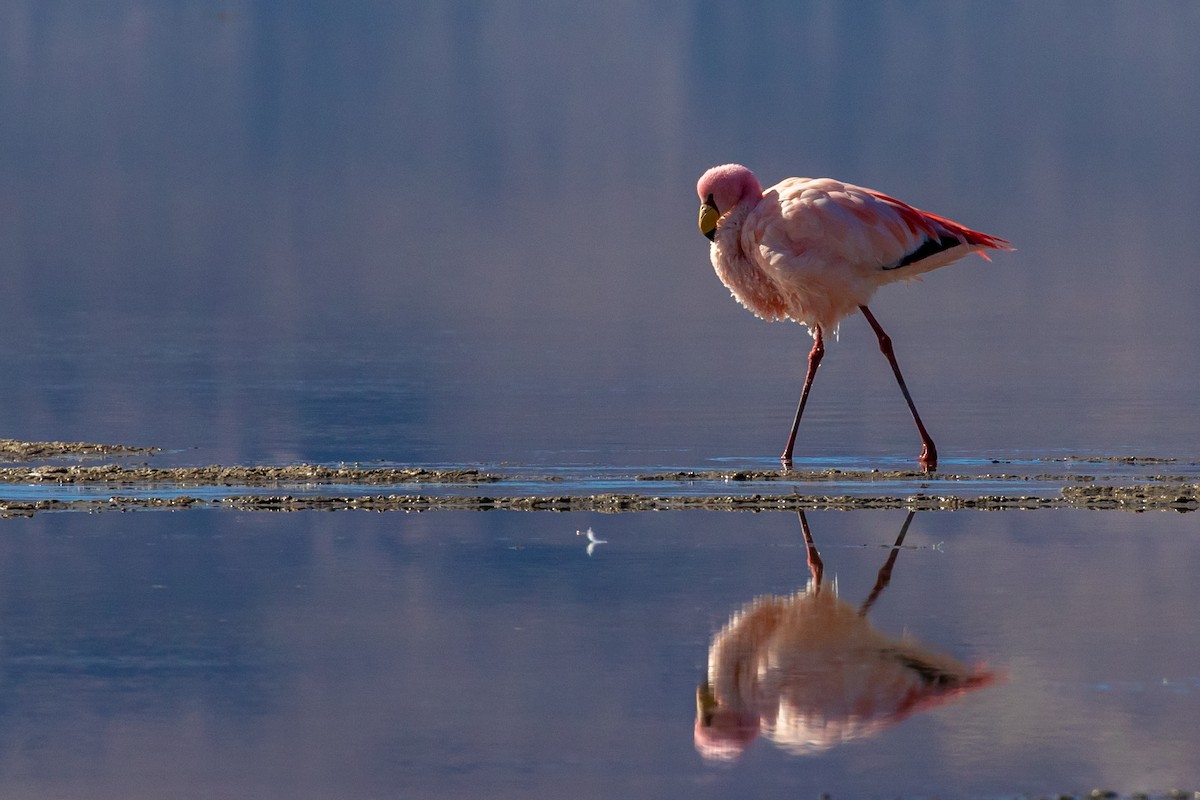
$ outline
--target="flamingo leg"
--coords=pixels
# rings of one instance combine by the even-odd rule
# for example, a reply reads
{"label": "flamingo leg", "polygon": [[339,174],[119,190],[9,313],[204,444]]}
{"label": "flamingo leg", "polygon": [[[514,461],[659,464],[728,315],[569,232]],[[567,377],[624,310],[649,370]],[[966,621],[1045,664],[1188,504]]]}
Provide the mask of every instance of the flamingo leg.
{"label": "flamingo leg", "polygon": [[867,600],[863,603],[859,610],[860,615],[865,616],[881,593],[889,584],[896,559],[912,520],[916,512],[910,509],[893,546],[888,559],[879,571],[875,585]]}
{"label": "flamingo leg", "polygon": [[822,330],[818,325],[812,328],[814,335],[814,344],[809,354],[807,371],[795,417],[784,452],[781,457],[784,466],[789,469],[792,465],[793,451],[799,425],[815,375],[825,352],[823,343]]}
{"label": "flamingo leg", "polygon": [[803,510],[797,509],[800,521],[806,549],[807,564],[817,590],[819,590],[823,574],[823,562],[816,547]]}
{"label": "flamingo leg", "polygon": [[891,340],[865,305],[861,305],[859,308],[877,336],[880,349],[888,360],[895,375],[896,379],[911,412],[922,441],[922,451],[919,457],[919,462],[922,466],[924,472],[931,472],[936,470],[937,462],[937,453],[935,445],[924,426],[909,392],[894,354]]}

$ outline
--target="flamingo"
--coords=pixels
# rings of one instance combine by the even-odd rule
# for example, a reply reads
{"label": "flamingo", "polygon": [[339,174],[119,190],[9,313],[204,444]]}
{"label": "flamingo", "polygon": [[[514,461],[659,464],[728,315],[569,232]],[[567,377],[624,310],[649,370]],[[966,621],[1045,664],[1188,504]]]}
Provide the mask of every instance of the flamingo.
{"label": "flamingo", "polygon": [[810,577],[805,589],[786,597],[771,595],[759,597],[735,613],[710,644],[706,679],[697,689],[697,715],[694,728],[695,746],[707,759],[730,760],[737,759],[761,732],[785,750],[798,755],[817,753],[852,740],[872,737],[914,714],[992,684],[1001,677],[981,664],[971,665],[940,653],[906,635],[898,638],[879,631],[867,619],[867,614],[890,581],[894,564],[914,515],[910,510],[867,599],[856,608],[822,585],[824,567],[802,510],[800,520]]}
{"label": "flamingo", "polygon": [[920,417],[898,365],[890,338],[866,305],[881,285],[911,279],[975,253],[990,261],[985,250],[1013,250],[1006,240],[970,229],[954,221],[928,213],[879,192],[828,178],[788,178],[764,191],[754,174],[741,164],[728,164],[708,169],[698,181],[700,231],[711,241],[710,257],[718,277],[745,308],[767,321],[789,319],[807,326],[814,340],[796,414],[781,460],[785,468],[791,468],[796,435],[816,372],[824,353],[824,334],[837,329],[839,322],[858,310],[873,329],[911,412],[922,442],[919,462],[926,473],[937,469],[937,450]]}

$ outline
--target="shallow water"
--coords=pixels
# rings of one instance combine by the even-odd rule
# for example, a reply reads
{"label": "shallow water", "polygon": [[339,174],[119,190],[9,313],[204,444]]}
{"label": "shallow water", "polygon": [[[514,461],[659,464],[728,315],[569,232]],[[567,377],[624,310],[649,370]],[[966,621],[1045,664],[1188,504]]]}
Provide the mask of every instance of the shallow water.
{"label": "shallow water", "polygon": [[806,501],[786,508],[819,506],[849,508],[875,503],[885,506],[947,510],[962,507],[1121,507],[1143,509],[1172,506],[1181,511],[1196,510],[1200,462],[1181,459],[1059,456],[994,459],[943,458],[940,471],[925,473],[904,459],[803,459],[786,471],[773,459],[711,459],[706,463],[682,467],[582,466],[538,467],[512,464],[436,465],[432,468],[377,462],[371,464],[223,466],[160,466],[181,460],[179,452],[105,456],[112,463],[100,463],[100,456],[68,452],[0,466],[0,499],[15,513],[17,503],[63,503],[77,510],[94,501],[195,499],[214,503],[228,498],[281,496],[319,501],[341,498],[424,498],[450,508],[453,501],[474,501],[482,509],[489,500],[587,501],[598,505],[607,499],[650,500],[719,504],[734,500],[766,510],[784,500]]}
{"label": "shallow water", "polygon": [[[1193,723],[1200,690],[1200,635],[1190,623],[1200,546],[1191,515],[1072,511],[917,513],[869,619],[878,629],[996,672],[997,682],[847,742],[799,756],[761,735],[736,762],[707,762],[694,745],[695,688],[704,680],[709,641],[742,605],[763,594],[788,595],[804,588],[808,575],[799,523],[795,514],[687,512],[625,515],[496,513],[361,514],[211,512],[57,515],[6,521],[0,552],[5,711],[0,732],[0,791],[102,797],[249,795],[306,797],[433,796],[560,796],[564,785],[581,796],[726,796],[734,790],[851,796],[989,796],[1110,788],[1126,792],[1200,786],[1200,735]],[[906,515],[902,512],[809,512],[808,520],[825,566],[825,586],[856,607],[869,595]],[[590,527],[605,541],[589,555],[578,531]]]}

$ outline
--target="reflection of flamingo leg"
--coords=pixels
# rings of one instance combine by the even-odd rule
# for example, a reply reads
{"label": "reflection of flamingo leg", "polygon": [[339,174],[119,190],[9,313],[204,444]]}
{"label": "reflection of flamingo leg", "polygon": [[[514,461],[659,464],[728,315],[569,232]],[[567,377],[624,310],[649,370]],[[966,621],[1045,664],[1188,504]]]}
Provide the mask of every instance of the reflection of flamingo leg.
{"label": "reflection of flamingo leg", "polygon": [[786,596],[762,595],[735,611],[709,645],[706,678],[697,688],[694,736],[697,749],[706,759],[732,760],[741,755],[760,732],[790,753],[806,756],[852,740],[870,737],[914,713],[995,682],[995,673],[946,657],[908,637],[891,637],[873,627],[865,614],[886,587],[915,513],[909,512],[879,573],[873,592],[860,609],[838,598],[836,591],[819,592],[824,567],[803,510],[798,513],[811,577],[806,588]]}
{"label": "reflection of flamingo leg", "polygon": [[811,575],[815,583],[815,587],[819,590],[823,574],[823,563],[814,542],[803,510],[797,509],[806,547],[807,564]]}
{"label": "reflection of flamingo leg", "polygon": [[905,537],[910,524],[916,512],[910,510],[892,547],[890,555],[878,574],[876,583],[871,593],[859,610],[860,615],[866,615],[873,604],[890,581],[894,564]]}

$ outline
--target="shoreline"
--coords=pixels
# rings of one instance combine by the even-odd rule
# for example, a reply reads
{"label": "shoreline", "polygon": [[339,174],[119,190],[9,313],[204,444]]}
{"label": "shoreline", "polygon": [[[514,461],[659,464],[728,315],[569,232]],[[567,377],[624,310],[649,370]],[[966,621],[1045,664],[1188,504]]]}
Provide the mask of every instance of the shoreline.
{"label": "shoreline", "polygon": [[[38,512],[213,508],[247,511],[352,510],[419,512],[437,510],[502,510],[606,513],[691,510],[763,512],[826,509],[997,510],[1057,508],[1200,511],[1200,482],[1195,476],[1147,475],[1107,477],[1065,472],[955,474],[892,470],[710,470],[665,472],[631,470],[622,481],[654,490],[587,492],[588,481],[555,494],[536,489],[564,483],[561,476],[533,469],[520,473],[489,472],[469,465],[449,468],[332,466],[313,464],[156,467],[142,465],[54,463],[53,459],[153,456],[160,448],[78,442],[29,442],[0,439],[0,458],[19,464],[0,467],[0,516],[28,516]],[[1197,465],[1172,459],[1068,456],[1045,460],[1047,464],[1112,465],[1161,469],[1172,464]],[[108,488],[110,497],[32,498],[42,487]],[[278,490],[263,494],[234,492],[226,496],[189,496],[187,488],[223,489],[258,488]],[[362,486],[394,488],[385,493],[356,496],[337,489]],[[844,484],[865,490],[854,495],[829,492],[830,484]],[[972,483],[987,483],[991,490],[971,496]],[[12,497],[5,487],[22,486],[24,497]],[[872,483],[886,484],[878,494],[866,491]],[[770,491],[752,492],[758,483]],[[729,492],[732,487],[746,490],[741,494]]]}

